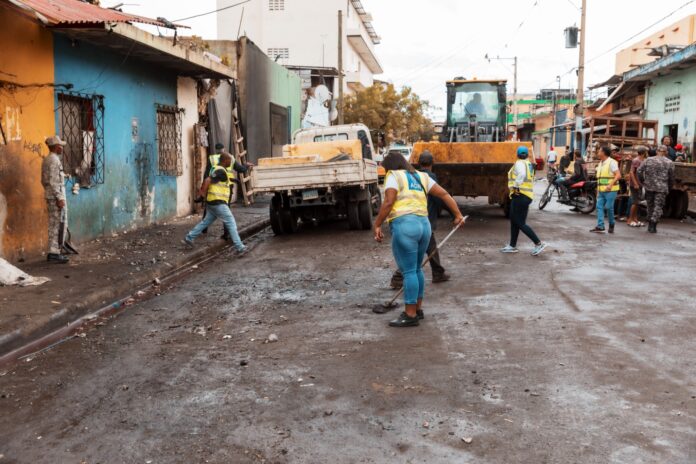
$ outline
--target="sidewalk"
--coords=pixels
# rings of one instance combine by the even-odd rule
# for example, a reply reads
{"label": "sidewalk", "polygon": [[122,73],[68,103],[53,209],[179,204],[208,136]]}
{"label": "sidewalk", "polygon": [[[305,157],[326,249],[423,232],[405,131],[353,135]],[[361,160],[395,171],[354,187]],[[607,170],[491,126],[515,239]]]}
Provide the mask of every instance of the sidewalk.
{"label": "sidewalk", "polygon": [[[71,255],[69,264],[49,264],[43,259],[37,261],[14,264],[32,276],[50,277],[51,281],[36,287],[0,287],[0,358],[10,352],[34,342],[70,324],[87,315],[130,295],[141,288],[152,285],[153,281],[225,248],[228,244],[220,239],[223,229],[219,221],[212,226],[207,235],[201,235],[192,251],[180,243],[186,233],[201,219],[200,214],[173,220],[162,224],[124,233],[78,245],[79,255]],[[256,203],[250,207],[237,206],[233,210],[242,239],[252,235],[268,225],[268,210],[269,198],[258,198]]]}

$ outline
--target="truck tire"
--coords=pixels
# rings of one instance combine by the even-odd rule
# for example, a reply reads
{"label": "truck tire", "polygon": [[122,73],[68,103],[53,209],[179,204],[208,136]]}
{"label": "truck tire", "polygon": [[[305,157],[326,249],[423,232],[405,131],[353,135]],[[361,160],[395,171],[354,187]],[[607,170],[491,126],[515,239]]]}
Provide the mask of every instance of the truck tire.
{"label": "truck tire", "polygon": [[358,202],[358,213],[361,225],[362,230],[371,230],[373,223],[373,215],[372,204],[371,200],[362,200]]}
{"label": "truck tire", "polygon": [[290,209],[282,208],[279,213],[281,225],[284,233],[291,234],[297,232],[298,228],[298,219],[295,213]]}
{"label": "truck tire", "polygon": [[370,187],[370,191],[372,198],[371,197],[372,215],[377,216],[382,205],[382,195],[378,185],[374,184]]}
{"label": "truck tire", "polygon": [[280,205],[280,197],[274,197],[271,201],[269,208],[270,223],[272,230],[275,235],[283,235],[283,230],[281,221],[279,203]]}
{"label": "truck tire", "polygon": [[349,228],[351,230],[357,230],[361,229],[361,223],[359,213],[358,202],[352,201],[347,202],[347,216]]}
{"label": "truck tire", "polygon": [[667,196],[663,209],[663,213],[662,218],[669,218],[673,217],[675,203],[674,198],[675,200],[675,191],[671,191]]}
{"label": "truck tire", "polygon": [[672,191],[673,196],[672,217],[676,219],[683,219],[688,214],[689,198],[688,193],[683,191]]}

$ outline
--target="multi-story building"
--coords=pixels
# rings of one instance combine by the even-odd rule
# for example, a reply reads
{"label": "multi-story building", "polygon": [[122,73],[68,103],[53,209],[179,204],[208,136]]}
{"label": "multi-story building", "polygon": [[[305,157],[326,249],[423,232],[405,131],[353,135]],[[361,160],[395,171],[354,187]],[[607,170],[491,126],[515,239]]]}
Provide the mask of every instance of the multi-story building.
{"label": "multi-story building", "polygon": [[[349,93],[354,90],[373,85],[374,75],[381,74],[383,70],[375,52],[375,46],[381,42],[373,26],[370,14],[366,12],[361,0],[252,0],[243,6],[222,10],[217,15],[218,38],[224,40],[235,40],[245,35],[277,62],[299,72],[305,81],[305,87],[312,87],[317,75],[334,77],[339,66],[339,11],[342,11],[342,28],[341,45],[343,58],[344,90]],[[229,0],[217,0],[218,9],[229,5]],[[332,85],[326,85],[336,94],[338,84],[332,80]]]}

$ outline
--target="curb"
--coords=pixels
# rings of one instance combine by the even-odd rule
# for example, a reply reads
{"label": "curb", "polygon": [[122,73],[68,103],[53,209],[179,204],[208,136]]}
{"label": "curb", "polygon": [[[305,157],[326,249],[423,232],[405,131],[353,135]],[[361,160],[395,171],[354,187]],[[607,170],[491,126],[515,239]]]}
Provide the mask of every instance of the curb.
{"label": "curb", "polygon": [[[107,317],[124,309],[126,302],[139,290],[150,288],[154,279],[158,278],[162,281],[173,279],[191,266],[205,262],[215,257],[220,253],[233,247],[230,243],[219,243],[201,249],[176,261],[170,263],[173,267],[165,267],[141,273],[137,281],[126,281],[90,294],[81,302],[63,308],[38,327],[25,334],[19,330],[3,336],[0,340],[0,367],[10,364],[27,355],[50,347],[58,343],[63,339],[72,335],[81,327],[99,317]],[[260,232],[270,226],[270,220],[262,219],[239,230],[240,237],[244,240]],[[108,305],[101,307],[103,301],[113,301]]]}

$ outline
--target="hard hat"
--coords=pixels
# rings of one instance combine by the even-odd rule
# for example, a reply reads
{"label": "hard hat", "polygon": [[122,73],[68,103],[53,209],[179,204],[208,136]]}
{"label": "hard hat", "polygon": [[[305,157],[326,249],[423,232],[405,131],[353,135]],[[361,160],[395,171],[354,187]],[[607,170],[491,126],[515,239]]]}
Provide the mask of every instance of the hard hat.
{"label": "hard hat", "polygon": [[429,166],[433,164],[434,160],[432,153],[427,150],[424,150],[420,155],[418,161],[419,164]]}
{"label": "hard hat", "polygon": [[518,158],[524,159],[528,158],[529,154],[529,151],[527,147],[525,146],[519,146],[517,150],[517,154]]}

